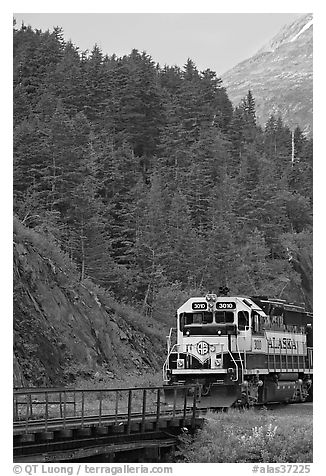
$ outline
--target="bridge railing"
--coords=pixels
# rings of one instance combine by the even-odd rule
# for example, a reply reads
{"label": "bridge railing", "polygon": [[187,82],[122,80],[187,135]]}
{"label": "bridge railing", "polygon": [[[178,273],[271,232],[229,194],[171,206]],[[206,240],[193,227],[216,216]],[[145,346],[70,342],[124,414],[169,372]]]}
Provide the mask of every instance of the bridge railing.
{"label": "bridge railing", "polygon": [[130,431],[131,422],[137,420],[144,427],[147,419],[149,418],[158,424],[162,415],[170,412],[185,419],[190,414],[195,422],[196,414],[196,395],[198,395],[198,388],[194,385],[179,385],[175,387],[169,385],[169,389],[177,388],[178,398],[166,405],[164,398],[164,386],[154,387],[102,389],[73,389],[65,388],[53,389],[49,388],[45,389],[14,389],[13,399],[14,423],[19,424],[24,424],[27,433],[29,426],[38,424],[44,426],[46,431],[50,424],[60,423],[63,429],[68,428],[70,424],[77,422],[81,427],[88,426],[93,423],[100,426],[105,423],[110,422],[117,425],[122,424],[127,424],[127,431]]}

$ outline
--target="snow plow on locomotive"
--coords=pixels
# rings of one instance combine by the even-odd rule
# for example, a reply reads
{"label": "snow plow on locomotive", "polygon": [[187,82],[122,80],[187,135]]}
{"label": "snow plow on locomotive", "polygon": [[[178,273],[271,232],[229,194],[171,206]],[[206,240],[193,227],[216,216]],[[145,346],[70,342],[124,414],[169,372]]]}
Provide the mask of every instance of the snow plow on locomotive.
{"label": "snow plow on locomotive", "polygon": [[176,315],[176,328],[171,330],[167,339],[168,355],[163,367],[163,378],[165,386],[165,400],[167,404],[184,397],[182,391],[178,396],[178,385],[196,384],[198,393],[196,397],[198,408],[223,408],[239,405],[246,406],[276,402],[300,402],[309,401],[312,397],[313,352],[312,335],[312,314],[305,311],[304,307],[288,303],[278,299],[269,299],[264,296],[250,297],[240,296],[232,297],[209,294],[204,297],[191,298],[178,309]]}

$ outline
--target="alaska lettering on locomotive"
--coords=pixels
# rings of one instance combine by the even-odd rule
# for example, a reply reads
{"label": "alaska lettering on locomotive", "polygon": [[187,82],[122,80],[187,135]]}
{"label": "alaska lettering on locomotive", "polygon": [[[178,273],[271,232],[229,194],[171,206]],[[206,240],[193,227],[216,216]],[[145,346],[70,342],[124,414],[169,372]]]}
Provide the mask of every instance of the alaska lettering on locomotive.
{"label": "alaska lettering on locomotive", "polygon": [[282,339],[273,337],[267,339],[268,345],[270,348],[283,349],[296,349],[297,347],[295,340],[291,338],[283,337]]}

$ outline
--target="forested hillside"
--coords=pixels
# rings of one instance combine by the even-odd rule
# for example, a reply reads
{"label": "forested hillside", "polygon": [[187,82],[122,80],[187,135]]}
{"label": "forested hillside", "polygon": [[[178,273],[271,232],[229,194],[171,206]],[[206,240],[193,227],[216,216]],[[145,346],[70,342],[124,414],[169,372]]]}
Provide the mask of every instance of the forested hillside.
{"label": "forested hillside", "polygon": [[279,118],[271,117],[263,129],[256,123],[255,100],[250,91],[237,107],[233,108],[220,79],[210,70],[200,72],[190,58],[183,68],[158,65],[147,53],[134,50],[125,57],[107,56],[95,45],[91,52],[82,52],[70,42],[65,42],[60,28],[44,32],[24,26],[14,30],[14,212],[25,225],[55,241],[77,267],[80,280],[90,279],[113,294],[117,300],[128,302],[148,316],[165,321],[173,319],[175,303],[183,293],[214,291],[226,284],[233,294],[265,294],[306,303],[310,309],[312,305],[312,143],[297,127],[294,134],[295,160],[291,161],[291,132]]}

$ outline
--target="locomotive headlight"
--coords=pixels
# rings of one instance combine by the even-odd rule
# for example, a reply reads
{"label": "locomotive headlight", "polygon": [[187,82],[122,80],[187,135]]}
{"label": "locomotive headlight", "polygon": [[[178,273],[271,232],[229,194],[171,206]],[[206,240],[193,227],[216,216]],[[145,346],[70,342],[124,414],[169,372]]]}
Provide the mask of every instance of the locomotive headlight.
{"label": "locomotive headlight", "polygon": [[184,368],[184,360],[182,359],[177,359],[177,367],[180,369]]}
{"label": "locomotive headlight", "polygon": [[210,310],[214,307],[214,304],[213,303],[209,303],[208,306]]}
{"label": "locomotive headlight", "polygon": [[215,301],[213,302],[217,301],[217,297],[216,294],[207,294],[205,298],[206,298],[207,301]]}

